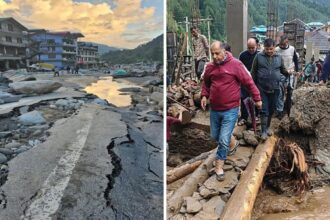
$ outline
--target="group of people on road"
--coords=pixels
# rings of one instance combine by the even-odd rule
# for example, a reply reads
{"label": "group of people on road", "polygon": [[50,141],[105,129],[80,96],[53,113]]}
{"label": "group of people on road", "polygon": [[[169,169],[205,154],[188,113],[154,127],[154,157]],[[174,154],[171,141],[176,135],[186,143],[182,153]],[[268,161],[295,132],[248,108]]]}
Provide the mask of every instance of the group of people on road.
{"label": "group of people on road", "polygon": [[72,65],[71,67],[69,66],[60,68],[56,67],[53,69],[54,77],[58,76],[58,77],[60,76],[60,72],[66,70],[68,75],[71,71],[71,74],[78,74],[79,72],[79,65],[75,65],[74,68]]}
{"label": "group of people on road", "polygon": [[[270,130],[272,117],[275,112],[280,119],[283,115],[284,108],[290,115],[291,101],[291,97],[299,76],[298,55],[293,46],[289,45],[289,41],[287,36],[282,36],[277,47],[273,39],[269,38],[263,42],[264,48],[261,52],[258,49],[258,41],[254,37],[247,40],[247,50],[242,52],[238,59],[234,58],[230,51],[230,46],[219,41],[212,42],[210,49],[213,62],[208,62],[208,55],[209,47],[206,37],[198,33],[197,28],[191,28],[194,53],[196,74],[198,78],[202,80],[201,103],[202,107],[205,111],[208,100],[210,105],[210,117],[211,137],[217,141],[218,145],[214,170],[217,178],[220,181],[224,180],[224,175],[223,166],[228,154],[232,151],[231,147],[232,133],[239,116],[239,109],[241,109],[241,117],[239,123],[243,123],[249,118],[242,99],[251,96],[260,114],[261,134],[261,140],[265,141],[267,137],[272,135],[272,131]],[[320,82],[323,83],[328,79],[330,72],[330,62],[329,51],[320,75]]]}

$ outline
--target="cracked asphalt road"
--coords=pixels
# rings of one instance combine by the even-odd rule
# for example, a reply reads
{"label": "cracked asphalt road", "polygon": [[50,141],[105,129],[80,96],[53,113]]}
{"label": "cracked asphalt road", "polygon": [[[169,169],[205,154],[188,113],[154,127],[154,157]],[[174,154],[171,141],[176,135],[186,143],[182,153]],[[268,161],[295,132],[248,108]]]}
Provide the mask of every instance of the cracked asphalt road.
{"label": "cracked asphalt road", "polygon": [[0,212],[1,219],[5,220],[26,219],[68,219],[72,220],[87,219],[163,219],[163,149],[162,142],[163,126],[161,117],[145,112],[139,113],[123,109],[111,108],[106,108],[94,105],[85,105],[75,116],[57,121],[51,129],[51,134],[47,141],[19,155],[9,162],[9,174],[7,182],[1,187],[2,197]]}

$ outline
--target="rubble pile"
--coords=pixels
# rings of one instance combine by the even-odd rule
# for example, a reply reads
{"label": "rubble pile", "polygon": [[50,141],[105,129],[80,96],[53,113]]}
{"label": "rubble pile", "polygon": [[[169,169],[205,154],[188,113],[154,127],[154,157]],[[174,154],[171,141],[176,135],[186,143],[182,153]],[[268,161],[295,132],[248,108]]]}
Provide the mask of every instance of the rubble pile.
{"label": "rubble pile", "polygon": [[199,105],[200,101],[200,87],[196,81],[192,80],[186,80],[179,86],[173,85],[168,87],[167,96],[169,106],[174,103],[180,103],[182,106],[191,111],[195,111],[196,109],[196,105]]}

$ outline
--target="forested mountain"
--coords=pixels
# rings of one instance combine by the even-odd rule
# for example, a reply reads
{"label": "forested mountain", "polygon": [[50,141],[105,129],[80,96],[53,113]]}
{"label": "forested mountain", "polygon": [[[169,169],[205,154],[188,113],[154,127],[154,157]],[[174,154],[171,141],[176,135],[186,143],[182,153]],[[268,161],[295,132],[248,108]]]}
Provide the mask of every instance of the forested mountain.
{"label": "forested mountain", "polygon": [[162,34],[151,41],[145,44],[139,45],[137,48],[133,49],[126,49],[119,51],[111,51],[108,53],[104,54],[101,58],[106,61],[112,64],[128,64],[132,63],[141,62],[156,61],[163,62],[163,34]]}
{"label": "forested mountain", "polygon": [[[330,0],[279,0],[279,19],[278,24],[280,25],[285,21],[289,21],[295,18],[298,18],[307,23],[315,21],[319,21],[325,23],[330,21]],[[211,34],[213,39],[217,39],[224,40],[226,36],[226,0],[199,0],[199,7],[200,17],[205,18],[210,16],[213,20],[211,24]],[[185,30],[184,24],[179,24],[176,22],[183,22],[186,16],[191,17],[192,7],[193,0],[167,0],[167,16],[168,30],[172,31],[175,30],[181,31]],[[255,25],[266,25],[267,17],[267,0],[248,0],[249,28]],[[207,34],[207,24],[205,23],[200,26],[202,33]]]}

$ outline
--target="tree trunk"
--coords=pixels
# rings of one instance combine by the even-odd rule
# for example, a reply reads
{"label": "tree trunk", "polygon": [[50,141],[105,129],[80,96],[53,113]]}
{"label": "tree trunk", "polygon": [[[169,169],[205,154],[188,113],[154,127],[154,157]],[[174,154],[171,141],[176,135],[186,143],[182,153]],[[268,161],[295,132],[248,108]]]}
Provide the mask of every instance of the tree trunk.
{"label": "tree trunk", "polygon": [[235,189],[226,206],[220,218],[222,220],[251,220],[251,215],[255,200],[262,182],[265,173],[267,169],[272,156],[277,139],[273,136],[268,138],[266,142],[258,145],[250,161],[248,166],[241,177],[239,182]]}
{"label": "tree trunk", "polygon": [[197,169],[199,165],[204,161],[201,160],[199,160],[191,164],[186,164],[182,166],[175,168],[167,172],[167,184],[169,184],[177,180],[182,178],[191,173],[196,169]]}
{"label": "tree trunk", "polygon": [[184,197],[191,196],[197,189],[199,183],[201,183],[205,182],[208,177],[209,177],[208,172],[212,167],[212,162],[213,162],[215,158],[215,154],[216,150],[213,150],[212,153],[208,157],[191,175],[183,184],[180,188],[175,191],[173,195],[169,198],[167,205],[168,209],[168,217],[172,216],[178,212],[182,204],[183,200]]}

